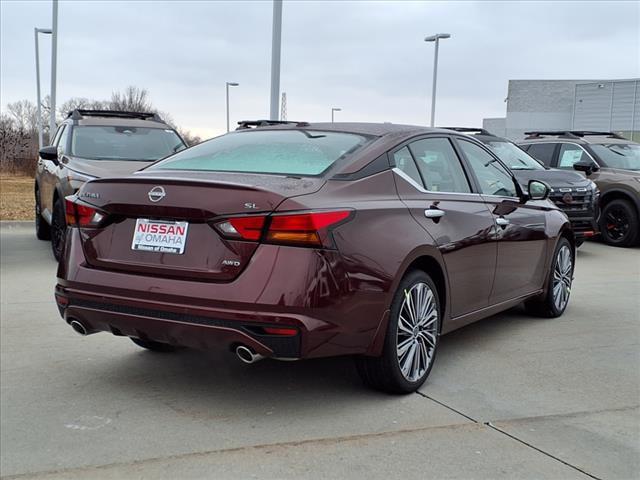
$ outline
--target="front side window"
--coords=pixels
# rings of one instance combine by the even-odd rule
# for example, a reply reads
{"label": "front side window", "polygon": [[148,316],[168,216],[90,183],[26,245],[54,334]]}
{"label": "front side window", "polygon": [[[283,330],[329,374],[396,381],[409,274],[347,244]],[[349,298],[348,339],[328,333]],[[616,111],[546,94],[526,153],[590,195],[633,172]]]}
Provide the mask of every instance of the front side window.
{"label": "front side window", "polygon": [[636,144],[592,144],[590,148],[594,151],[607,167],[639,171],[640,169],[640,145]]}
{"label": "front side window", "polygon": [[512,177],[497,160],[482,148],[468,141],[463,140],[459,140],[459,144],[465,155],[478,181],[482,194],[490,195],[512,197],[516,197],[517,193],[514,182]]}
{"label": "front side window", "polygon": [[236,132],[215,138],[172,156],[151,167],[151,169],[213,171],[315,176],[321,174],[337,161],[351,154],[368,142],[369,137],[347,133],[293,129],[291,130],[271,130]]}
{"label": "front side window", "polygon": [[447,138],[428,138],[413,142],[409,146],[425,184],[425,188],[430,191],[439,192],[467,193],[471,192],[470,186],[459,159],[455,152],[451,143]]}
{"label": "front side window", "polygon": [[68,149],[68,140],[70,129],[70,127],[66,126],[65,126],[58,140],[57,146],[58,148],[58,152],[62,154],[66,154]]}
{"label": "front side window", "polygon": [[71,155],[93,160],[146,161],[154,161],[186,148],[185,144],[175,132],[170,129],[139,127],[102,126],[76,126],[73,130],[72,138]]}
{"label": "front side window", "polygon": [[583,161],[587,161],[591,162],[589,155],[579,146],[574,144],[562,143],[559,152],[558,168],[567,169],[573,169],[573,165],[578,162]]}
{"label": "front side window", "polygon": [[530,144],[528,150],[527,148],[527,153],[547,166],[551,166],[552,161],[555,148],[555,143],[537,143],[535,144]]}
{"label": "front side window", "polygon": [[58,146],[59,144],[59,140],[63,132],[66,128],[66,124],[63,124],[57,129],[52,143],[51,141],[51,146]]}
{"label": "front side window", "polygon": [[504,163],[512,170],[544,170],[544,167],[536,160],[513,143],[505,141],[486,141],[485,143],[500,159]]}

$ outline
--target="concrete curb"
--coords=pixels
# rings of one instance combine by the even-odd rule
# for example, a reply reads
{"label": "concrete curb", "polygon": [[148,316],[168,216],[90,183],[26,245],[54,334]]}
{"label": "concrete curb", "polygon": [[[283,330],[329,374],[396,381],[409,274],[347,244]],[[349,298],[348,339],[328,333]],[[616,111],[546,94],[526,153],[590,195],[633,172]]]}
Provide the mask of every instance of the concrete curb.
{"label": "concrete curb", "polygon": [[34,220],[0,220],[0,229],[7,229],[20,228],[31,227],[35,229]]}

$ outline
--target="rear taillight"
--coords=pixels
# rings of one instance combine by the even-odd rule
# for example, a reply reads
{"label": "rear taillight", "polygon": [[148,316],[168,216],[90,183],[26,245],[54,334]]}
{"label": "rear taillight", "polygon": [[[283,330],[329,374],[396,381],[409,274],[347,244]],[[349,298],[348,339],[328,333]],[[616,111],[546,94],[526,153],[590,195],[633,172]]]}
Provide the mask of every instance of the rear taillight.
{"label": "rear taillight", "polygon": [[105,218],[105,215],[93,207],[83,203],[79,203],[76,196],[70,196],[65,199],[66,220],[67,226],[73,227],[94,228],[99,226]]}
{"label": "rear taillight", "polygon": [[241,240],[256,241],[260,240],[265,222],[266,216],[243,216],[230,218],[216,224],[217,229],[227,238]]}
{"label": "rear taillight", "polygon": [[313,212],[305,213],[273,215],[265,238],[265,242],[269,243],[321,247],[331,247],[333,243],[330,234],[331,229],[342,223],[349,218],[351,214],[351,210],[344,210],[340,211]]}
{"label": "rear taillight", "polygon": [[269,216],[260,215],[232,217],[216,223],[215,227],[225,238],[248,241],[261,241],[265,243],[314,247],[333,247],[333,242],[330,234],[332,229],[348,220],[353,215],[351,210],[303,212],[280,214]]}

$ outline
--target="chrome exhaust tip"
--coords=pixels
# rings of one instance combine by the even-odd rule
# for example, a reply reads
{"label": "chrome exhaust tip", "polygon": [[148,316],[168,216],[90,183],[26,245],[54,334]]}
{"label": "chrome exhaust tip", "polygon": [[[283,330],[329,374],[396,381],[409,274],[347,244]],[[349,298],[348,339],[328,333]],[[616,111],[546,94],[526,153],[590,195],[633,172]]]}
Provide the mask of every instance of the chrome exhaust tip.
{"label": "chrome exhaust tip", "polygon": [[83,324],[76,320],[73,320],[69,322],[69,324],[74,331],[80,335],[84,336],[88,335],[88,331],[87,330],[84,326]]}
{"label": "chrome exhaust tip", "polygon": [[237,346],[235,352],[238,358],[243,362],[247,364],[251,364],[256,362],[265,358],[264,356],[259,354],[255,352],[250,348],[243,345]]}

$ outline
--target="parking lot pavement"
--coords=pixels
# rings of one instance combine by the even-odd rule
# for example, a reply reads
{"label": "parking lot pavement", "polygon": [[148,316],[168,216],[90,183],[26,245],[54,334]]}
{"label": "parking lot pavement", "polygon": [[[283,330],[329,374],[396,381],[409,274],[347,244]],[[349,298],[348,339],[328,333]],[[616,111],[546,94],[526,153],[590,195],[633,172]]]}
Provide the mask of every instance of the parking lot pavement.
{"label": "parking lot pavement", "polygon": [[1,261],[0,385],[0,470],[3,478],[345,478],[491,478],[637,478],[640,471],[640,250],[616,249],[592,242],[580,248],[571,302],[565,316],[552,320],[530,318],[517,308],[444,336],[433,372],[420,393],[401,397],[378,394],[362,387],[348,358],[287,363],[266,361],[250,366],[239,363],[230,353],[185,351],[164,355],[141,350],[130,341],[105,334],[79,337],[60,319],[52,295],[56,269],[48,245],[35,239],[31,225],[4,224],[0,229]]}

